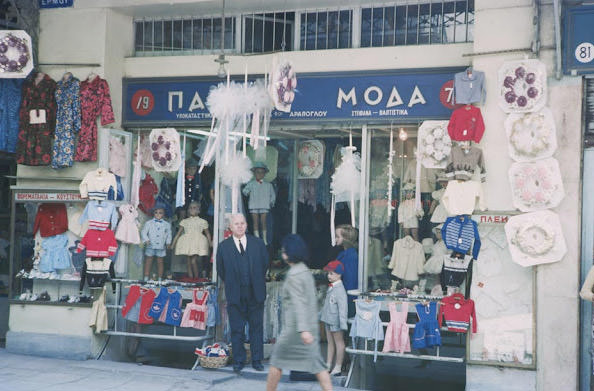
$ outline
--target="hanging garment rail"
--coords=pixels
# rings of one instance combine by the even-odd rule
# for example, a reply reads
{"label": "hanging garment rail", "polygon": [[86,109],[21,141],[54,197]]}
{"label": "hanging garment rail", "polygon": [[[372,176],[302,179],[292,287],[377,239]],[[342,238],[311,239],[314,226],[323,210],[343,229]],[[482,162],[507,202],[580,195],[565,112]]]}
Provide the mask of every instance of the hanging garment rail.
{"label": "hanging garment rail", "polygon": [[202,347],[206,346],[209,341],[214,341],[214,337],[215,327],[207,327],[205,331],[204,335],[193,336],[181,335],[177,335],[177,326],[172,326],[172,334],[139,333],[135,332],[123,331],[118,328],[118,313],[123,306],[119,304],[121,300],[122,288],[122,284],[133,284],[156,287],[158,286],[165,287],[197,288],[214,286],[213,282],[186,283],[169,280],[159,281],[149,281],[126,279],[117,278],[110,281],[116,283],[116,287],[115,304],[107,304],[106,307],[109,310],[114,310],[114,326],[113,330],[106,330],[101,333],[107,335],[155,339],[199,342],[202,341]]}
{"label": "hanging garment rail", "polygon": [[[353,356],[349,368],[345,384],[345,387],[348,387],[351,380],[356,360],[359,356],[370,356],[412,359],[458,363],[463,363],[466,359],[462,357],[442,356],[440,352],[440,346],[436,346],[436,355],[388,352],[374,351],[374,349],[368,349],[367,345],[370,340],[366,339],[364,343],[365,348],[361,349],[353,347],[346,347],[345,351]],[[348,293],[356,295],[363,298],[358,300],[367,300],[369,299],[388,302],[394,301],[399,302],[411,302],[440,301],[444,296],[438,296],[419,294],[415,294],[405,295],[394,292],[361,292],[357,290],[349,290]],[[390,322],[380,322],[385,329]],[[416,325],[407,323],[407,327],[410,329]],[[447,327],[442,327],[440,331],[447,331]],[[352,324],[352,318],[347,321]]]}

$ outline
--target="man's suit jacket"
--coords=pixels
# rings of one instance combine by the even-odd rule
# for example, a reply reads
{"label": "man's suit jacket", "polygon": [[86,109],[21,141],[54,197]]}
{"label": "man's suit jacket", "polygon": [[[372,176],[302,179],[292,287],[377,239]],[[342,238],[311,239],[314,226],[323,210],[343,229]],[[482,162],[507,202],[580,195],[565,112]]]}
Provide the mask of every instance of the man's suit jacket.
{"label": "man's suit jacket", "polygon": [[[228,304],[240,304],[240,270],[238,266],[238,262],[244,262],[234,242],[233,235],[220,243],[217,249],[216,264],[218,274],[225,283],[225,289],[226,299]],[[250,267],[250,275],[253,293],[257,303],[264,303],[266,296],[265,274],[268,268],[269,259],[267,249],[262,240],[251,235],[246,235],[247,239],[246,254]]]}

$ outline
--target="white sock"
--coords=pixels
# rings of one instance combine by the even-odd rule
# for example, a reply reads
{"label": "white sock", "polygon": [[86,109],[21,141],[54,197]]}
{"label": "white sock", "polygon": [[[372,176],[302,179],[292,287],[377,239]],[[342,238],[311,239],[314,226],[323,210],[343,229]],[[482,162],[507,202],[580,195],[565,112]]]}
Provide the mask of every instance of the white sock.
{"label": "white sock", "polygon": [[262,238],[266,246],[267,244],[268,246],[267,239],[267,232],[268,231],[264,230],[262,232]]}
{"label": "white sock", "polygon": [[259,231],[255,230],[254,233],[253,233],[255,237],[261,237],[259,235]]}

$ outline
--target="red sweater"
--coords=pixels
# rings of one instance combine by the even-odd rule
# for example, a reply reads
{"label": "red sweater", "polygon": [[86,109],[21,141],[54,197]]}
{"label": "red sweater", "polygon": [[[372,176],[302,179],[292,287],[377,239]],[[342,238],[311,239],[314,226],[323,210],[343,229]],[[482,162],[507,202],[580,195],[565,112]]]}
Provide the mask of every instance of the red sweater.
{"label": "red sweater", "polygon": [[79,253],[86,249],[86,257],[110,257],[115,255],[118,245],[112,230],[108,229],[101,231],[89,229],[77,246],[77,253]]}
{"label": "red sweater", "polygon": [[448,132],[452,141],[473,141],[477,143],[481,141],[485,128],[481,112],[479,108],[471,105],[466,105],[453,111],[448,126]]}
{"label": "red sweater", "polygon": [[477,333],[477,322],[474,301],[470,299],[466,300],[463,295],[459,293],[456,293],[442,299],[442,303],[439,307],[439,312],[438,317],[440,328],[442,324],[442,316],[445,320],[448,331],[466,333],[469,327],[471,316],[472,318],[472,332]]}
{"label": "red sweater", "polygon": [[61,203],[44,203],[39,206],[34,223],[33,234],[34,236],[39,229],[41,237],[48,237],[57,235],[66,232],[68,229],[68,222],[65,204]]}

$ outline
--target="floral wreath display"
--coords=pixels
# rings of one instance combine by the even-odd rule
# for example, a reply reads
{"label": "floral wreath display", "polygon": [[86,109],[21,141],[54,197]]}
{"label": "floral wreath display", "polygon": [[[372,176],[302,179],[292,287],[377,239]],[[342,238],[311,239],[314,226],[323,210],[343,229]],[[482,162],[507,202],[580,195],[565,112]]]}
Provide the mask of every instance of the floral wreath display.
{"label": "floral wreath display", "polygon": [[31,42],[31,38],[25,31],[19,30],[0,30],[0,78],[24,78],[30,73],[33,68]]}
{"label": "floral wreath display", "polygon": [[544,107],[546,100],[546,69],[544,64],[538,60],[523,60],[521,61],[515,61],[505,62],[499,70],[498,77],[499,87],[500,91],[499,96],[499,104],[503,111],[507,113],[516,112],[531,112],[539,110]]}
{"label": "floral wreath display", "polygon": [[555,262],[561,260],[567,250],[565,241],[558,215],[552,211],[546,210],[544,211],[534,212],[511,217],[505,226],[505,231],[512,259],[516,263],[522,266],[531,266],[535,265]]}
{"label": "floral wreath display", "polygon": [[276,109],[283,112],[290,112],[292,103],[294,101],[297,84],[297,79],[296,74],[291,63],[287,61],[283,61],[277,66],[273,67],[270,77],[271,80],[270,85],[270,93]]}
{"label": "floral wreath display", "polygon": [[545,107],[538,111],[531,113],[513,113],[509,114],[505,122],[505,127],[508,140],[509,154],[512,159],[519,162],[523,162],[552,157],[557,147],[556,130],[554,120],[551,111]]}
{"label": "floral wreath display", "polygon": [[557,160],[553,158],[549,158],[535,162],[521,163],[513,163],[509,171],[509,177],[511,185],[514,207],[524,212],[528,212],[552,208],[558,206],[565,194],[559,167]]}
{"label": "floral wreath display", "polygon": [[324,153],[325,149],[323,142],[316,140],[308,140],[300,143],[298,151],[297,161],[298,177],[300,179],[316,179],[320,177],[323,172]]}
{"label": "floral wreath display", "polygon": [[448,121],[424,121],[419,128],[419,135],[417,143],[417,148],[423,166],[427,168],[445,168],[451,151],[452,142],[447,131]]}
{"label": "floral wreath display", "polygon": [[177,171],[181,164],[180,137],[176,130],[172,128],[166,128],[162,129],[153,129],[150,134],[151,159],[153,168],[157,171],[164,172]]}

